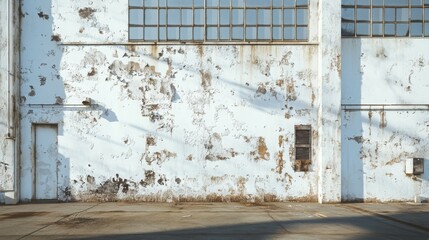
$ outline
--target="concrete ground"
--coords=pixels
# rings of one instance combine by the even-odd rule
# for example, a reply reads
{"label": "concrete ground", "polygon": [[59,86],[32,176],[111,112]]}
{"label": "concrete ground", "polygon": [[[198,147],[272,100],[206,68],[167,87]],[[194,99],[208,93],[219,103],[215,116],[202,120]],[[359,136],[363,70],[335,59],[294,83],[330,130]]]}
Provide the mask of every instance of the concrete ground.
{"label": "concrete ground", "polygon": [[408,204],[404,203],[388,204],[346,204],[322,205],[315,203],[271,203],[255,204],[221,203],[66,203],[44,204],[27,204],[12,206],[0,206],[0,239],[186,239],[333,239],[418,239],[429,240],[429,204]]}

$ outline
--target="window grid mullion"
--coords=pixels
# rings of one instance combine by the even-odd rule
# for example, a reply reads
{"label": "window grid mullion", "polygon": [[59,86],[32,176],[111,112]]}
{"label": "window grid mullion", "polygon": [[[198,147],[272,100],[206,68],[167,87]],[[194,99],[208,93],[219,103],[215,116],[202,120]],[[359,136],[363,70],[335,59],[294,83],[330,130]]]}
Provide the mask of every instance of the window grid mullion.
{"label": "window grid mullion", "polygon": [[[243,0],[243,5],[233,6],[233,0],[229,0],[228,5],[220,5],[219,0],[216,6],[209,7],[207,0],[202,1],[203,7],[196,7],[197,1],[192,0],[191,5],[169,5],[168,1],[163,4],[159,1],[154,5],[148,4],[145,0],[138,4],[132,5],[128,0],[128,27],[129,25],[128,38],[131,41],[142,41],[149,42],[164,41],[195,42],[200,41],[207,42],[240,41],[244,42],[263,41],[269,42],[278,41],[294,41],[298,40],[298,36],[305,36],[304,41],[308,39],[309,16],[308,11],[308,2],[298,6],[296,0],[293,1],[293,5],[287,7],[294,16],[288,16],[293,18],[294,23],[285,24],[285,0],[280,1],[281,6],[274,6],[274,0],[270,0],[263,4],[252,4],[250,7],[247,0]],[[234,10],[239,10],[236,14],[242,14],[241,24],[233,24]],[[285,30],[286,25],[293,32],[295,36],[290,39],[285,38],[286,31]],[[217,21],[208,24],[211,10],[217,15]],[[196,11],[203,15],[201,25],[196,25]],[[283,22],[274,24],[274,11],[276,11],[276,18]],[[229,16],[229,22],[223,24],[221,18]],[[306,17],[306,23],[302,24],[297,21],[303,17]],[[299,17],[296,9],[307,9],[306,14],[300,11]],[[202,28],[203,36],[200,36],[196,30]],[[130,13],[132,9],[136,9],[132,16]],[[208,34],[214,35],[211,38]],[[157,17],[152,15],[157,13]],[[237,33],[233,29],[237,28]],[[241,32],[241,36],[236,35]],[[252,20],[251,25],[249,20]]]}

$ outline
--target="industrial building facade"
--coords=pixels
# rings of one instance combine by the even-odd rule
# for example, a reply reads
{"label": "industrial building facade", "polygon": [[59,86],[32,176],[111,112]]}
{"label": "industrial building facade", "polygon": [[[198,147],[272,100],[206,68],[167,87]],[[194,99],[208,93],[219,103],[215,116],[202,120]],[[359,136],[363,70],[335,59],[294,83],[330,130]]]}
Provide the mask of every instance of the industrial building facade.
{"label": "industrial building facade", "polygon": [[70,1],[48,0],[1,0],[0,25],[0,203],[13,204],[19,202],[55,200],[96,201],[316,201],[322,203],[356,201],[408,201],[429,197],[429,137],[429,40],[429,0],[345,0],[341,1],[323,0],[90,0]]}

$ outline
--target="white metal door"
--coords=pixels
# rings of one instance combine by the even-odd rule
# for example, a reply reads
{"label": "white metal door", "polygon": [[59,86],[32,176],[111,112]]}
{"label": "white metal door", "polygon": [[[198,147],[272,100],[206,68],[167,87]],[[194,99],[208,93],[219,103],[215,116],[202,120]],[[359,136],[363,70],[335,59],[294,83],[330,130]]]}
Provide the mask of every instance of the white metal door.
{"label": "white metal door", "polygon": [[58,130],[57,125],[35,125],[35,191],[37,200],[50,199],[57,199],[57,161],[58,153],[57,132]]}

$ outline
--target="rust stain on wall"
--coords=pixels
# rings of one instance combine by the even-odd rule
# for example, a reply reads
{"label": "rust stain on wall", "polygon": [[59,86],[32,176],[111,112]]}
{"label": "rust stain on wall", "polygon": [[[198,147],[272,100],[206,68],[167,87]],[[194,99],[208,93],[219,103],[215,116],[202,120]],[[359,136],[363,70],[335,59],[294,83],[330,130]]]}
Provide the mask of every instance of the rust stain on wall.
{"label": "rust stain on wall", "polygon": [[295,89],[295,85],[293,79],[288,79],[286,84],[287,100],[289,101],[293,101],[297,100],[297,97]]}
{"label": "rust stain on wall", "polygon": [[265,139],[263,137],[259,137],[258,141],[257,150],[258,156],[254,159],[256,160],[260,159],[267,160],[269,159],[270,155],[268,151],[267,144],[266,146]]}
{"label": "rust stain on wall", "polygon": [[155,172],[151,170],[146,170],[145,173],[145,179],[140,181],[140,185],[144,187],[151,186],[149,185],[154,185],[156,177],[155,179]]}
{"label": "rust stain on wall", "polygon": [[212,78],[211,73],[206,71],[200,70],[201,80],[201,86],[205,89],[203,90],[207,90],[210,87],[212,82]]}
{"label": "rust stain on wall", "polygon": [[78,12],[80,17],[84,19],[88,19],[92,17],[93,13],[97,11],[96,10],[89,7],[84,7],[86,8],[79,9],[79,11]]}
{"label": "rust stain on wall", "polygon": [[381,128],[385,128],[387,125],[386,115],[385,111],[381,111],[380,114],[380,122],[379,127]]}
{"label": "rust stain on wall", "polygon": [[284,162],[283,157],[283,152],[281,151],[279,151],[277,155],[277,163],[276,172],[280,174],[282,174],[283,170],[283,166]]}

